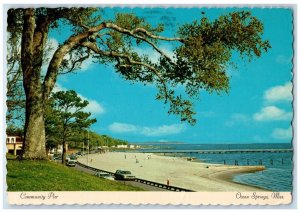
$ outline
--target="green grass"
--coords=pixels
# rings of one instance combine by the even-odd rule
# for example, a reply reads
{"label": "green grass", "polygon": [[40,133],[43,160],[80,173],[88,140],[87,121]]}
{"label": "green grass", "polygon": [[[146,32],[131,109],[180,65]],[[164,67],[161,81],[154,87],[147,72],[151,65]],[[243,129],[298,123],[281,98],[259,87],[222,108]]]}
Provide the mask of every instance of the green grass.
{"label": "green grass", "polygon": [[54,162],[46,161],[33,161],[25,160],[21,161],[15,160],[7,160],[7,181],[8,191],[141,191],[142,189],[136,187],[125,185],[121,183],[97,177],[62,165]]}

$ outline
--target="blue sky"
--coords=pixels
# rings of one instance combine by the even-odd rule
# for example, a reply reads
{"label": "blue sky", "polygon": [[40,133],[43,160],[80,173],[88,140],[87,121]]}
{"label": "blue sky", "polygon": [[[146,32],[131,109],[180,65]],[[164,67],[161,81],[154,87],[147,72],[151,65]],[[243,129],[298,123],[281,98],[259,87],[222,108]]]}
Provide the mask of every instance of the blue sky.
{"label": "blue sky", "polygon": [[[123,79],[113,70],[112,66],[106,66],[99,64],[94,64],[91,59],[84,63],[82,69],[74,74],[60,76],[57,83],[57,89],[73,89],[85,99],[90,101],[88,109],[99,122],[90,127],[93,131],[133,142],[156,141],[178,141],[192,143],[278,143],[282,142],[287,143],[291,142],[292,136],[291,121],[293,113],[291,92],[293,44],[292,31],[292,11],[287,9],[251,9],[245,8],[262,21],[265,27],[264,38],[270,41],[272,48],[260,57],[250,62],[244,61],[234,56],[233,60],[237,65],[237,69],[227,68],[231,76],[229,94],[218,95],[200,91],[200,98],[194,102],[196,113],[197,123],[194,127],[186,123],[181,123],[178,116],[167,114],[168,107],[161,102],[154,99],[158,89],[150,85],[144,86],[138,83],[133,84]],[[104,18],[112,18],[115,11],[133,12],[155,25],[163,21],[167,27],[164,36],[173,36],[178,26],[201,18],[201,11],[205,11],[206,16],[212,20],[223,14],[238,10],[233,8],[229,9],[157,9],[108,9],[104,10]],[[54,46],[63,41],[68,34],[68,28],[64,28],[61,32],[51,31],[49,38],[50,42]],[[158,57],[148,47],[138,50],[142,53],[147,52],[154,60]],[[172,44],[162,43],[162,47],[169,55],[172,51]]]}

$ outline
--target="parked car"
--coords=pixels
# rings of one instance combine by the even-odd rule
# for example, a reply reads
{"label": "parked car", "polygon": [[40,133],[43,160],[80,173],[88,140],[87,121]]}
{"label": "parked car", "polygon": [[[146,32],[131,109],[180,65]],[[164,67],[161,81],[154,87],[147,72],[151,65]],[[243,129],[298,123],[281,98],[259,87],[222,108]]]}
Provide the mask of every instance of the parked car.
{"label": "parked car", "polygon": [[60,154],[54,154],[52,158],[54,160],[62,160],[62,155]]}
{"label": "parked car", "polygon": [[76,160],[77,162],[77,156],[75,154],[71,154],[70,156],[70,160]]}
{"label": "parked car", "polygon": [[115,179],[120,180],[134,180],[135,178],[134,174],[133,176],[132,173],[130,171],[124,170],[116,170],[115,177]]}
{"label": "parked car", "polygon": [[75,154],[71,154],[71,155],[66,156],[66,162],[68,162],[70,160],[75,160],[73,161],[77,162],[77,158]]}
{"label": "parked car", "polygon": [[104,172],[96,172],[94,175],[98,177],[104,178],[110,180],[115,180],[113,176],[111,174]]}
{"label": "parked car", "polygon": [[73,160],[69,159],[66,164],[67,166],[74,167],[76,166],[76,160]]}

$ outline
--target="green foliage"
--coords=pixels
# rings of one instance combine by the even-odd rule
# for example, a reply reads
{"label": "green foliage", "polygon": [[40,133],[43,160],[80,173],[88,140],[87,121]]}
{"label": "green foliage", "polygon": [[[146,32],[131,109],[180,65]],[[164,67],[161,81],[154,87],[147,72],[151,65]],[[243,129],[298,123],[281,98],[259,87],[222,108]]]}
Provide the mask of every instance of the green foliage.
{"label": "green foliage", "polygon": [[84,108],[88,105],[88,101],[82,99],[77,95],[75,91],[71,90],[69,91],[60,91],[52,94],[51,98],[49,99],[45,114],[46,132],[47,143],[49,147],[66,142],[74,141],[80,141],[80,132],[87,128],[91,125],[96,122],[96,119],[90,119],[91,113],[89,112],[83,112]]}
{"label": "green foliage", "polygon": [[177,63],[171,63],[165,58],[161,57],[159,66],[157,64],[158,70],[161,70],[164,77],[174,88],[166,92],[164,88],[160,86],[160,92],[157,98],[170,101],[170,113],[179,114],[181,115],[182,120],[186,120],[193,124],[194,123],[192,105],[189,100],[183,99],[181,95],[175,95],[175,89],[178,84],[184,86],[187,95],[191,97],[198,97],[199,92],[202,88],[211,93],[215,92],[219,95],[223,92],[229,93],[229,77],[226,70],[230,63],[231,57],[233,51],[238,51],[242,58],[246,57],[250,60],[255,56],[259,57],[262,51],[266,51],[271,47],[268,41],[262,41],[263,25],[257,18],[251,16],[251,12],[236,12],[221,16],[217,19],[211,22],[205,17],[199,21],[195,21],[190,24],[186,24],[179,28],[178,33],[179,37],[183,38],[185,41],[174,50],[175,55],[173,60]]}
{"label": "green foliage", "polygon": [[[133,30],[137,28],[141,28],[146,30],[149,32],[154,33],[158,33],[163,32],[164,28],[163,24],[159,24],[155,27],[152,27],[150,23],[147,22],[144,18],[138,17],[135,14],[131,13],[117,13],[114,20],[110,21],[122,28],[129,30]],[[117,51],[121,49],[125,50],[129,53],[135,54],[134,50],[132,47],[135,45],[139,45],[143,42],[139,39],[135,39],[131,36],[126,34],[115,31],[109,31],[110,36],[107,40],[107,44],[109,48],[115,51]],[[143,33],[139,31],[138,35],[143,35]],[[138,57],[138,58],[135,59],[140,59],[136,53],[135,57]]]}
{"label": "green foliage", "polygon": [[[174,55],[172,59],[162,54],[158,62],[151,61],[148,54],[142,55],[137,53],[135,47],[139,45],[145,45],[150,42],[154,45],[158,44],[159,39],[155,39],[148,34],[156,36],[163,28],[153,28],[143,19],[137,17],[132,14],[117,14],[114,24],[132,32],[136,29],[138,33],[133,36],[126,31],[125,33],[117,30],[108,32],[110,36],[106,39],[108,49],[120,54],[120,56],[98,56],[105,62],[116,62],[115,68],[117,72],[127,80],[134,82],[141,82],[145,84],[155,84],[159,91],[157,95],[157,100],[163,100],[165,104],[169,104],[169,113],[180,115],[182,121],[186,121],[193,124],[197,121],[194,118],[195,113],[193,109],[192,99],[199,97],[200,90],[203,89],[211,93],[228,93],[230,77],[226,71],[229,65],[232,65],[231,56],[234,51],[239,52],[241,58],[247,58],[250,60],[255,56],[260,58],[262,51],[266,51],[271,47],[268,41],[262,40],[263,25],[258,19],[252,16],[250,12],[244,11],[240,12],[235,12],[221,16],[217,20],[210,21],[205,17],[198,21],[183,25],[178,29],[179,43],[174,50]],[[180,94],[177,89],[178,85],[182,85],[185,89],[185,93]],[[161,40],[168,40],[168,38],[163,38]],[[139,32],[140,27],[144,29]]]}
{"label": "green foliage", "polygon": [[94,176],[83,172],[72,169],[57,163],[46,161],[28,161],[8,160],[7,165],[7,181],[8,191],[141,191],[141,189],[136,187],[125,185],[121,183],[100,178]]}
{"label": "green foliage", "polygon": [[47,105],[46,104],[45,113],[45,124],[46,140],[46,144],[47,148],[51,149],[62,143],[61,133],[62,129],[60,123],[60,118],[58,112],[55,111],[52,106],[53,106],[53,98],[50,98]]}
{"label": "green foliage", "polygon": [[23,24],[23,10],[21,9],[10,9],[8,10],[7,19],[7,31],[12,35],[11,39],[16,42],[21,35]]}
{"label": "green foliage", "polygon": [[[107,146],[109,147],[119,145],[124,145],[128,144],[128,142],[123,140],[114,138],[107,135],[101,135],[95,132],[89,131],[89,141],[90,151],[93,147],[94,148],[101,146]],[[78,136],[77,134],[77,139],[80,139],[80,141],[74,141],[69,144],[70,148],[71,147],[83,148],[82,144],[84,141],[84,147],[87,147],[88,143],[87,144],[88,137],[87,132],[81,132]]]}
{"label": "green foliage", "polygon": [[[231,50],[237,50],[242,56],[245,55],[251,58],[255,55],[259,57],[262,51],[266,51],[271,47],[268,41],[262,41],[263,25],[257,18],[251,16],[251,12],[245,11],[241,12],[234,12],[227,15],[221,16],[216,20],[211,22],[206,18],[202,18],[199,22],[195,21],[191,24],[186,24],[179,28],[178,33],[180,36],[186,39],[185,45],[179,48],[178,54],[186,57],[190,60],[200,60],[205,59],[205,54],[212,55],[212,59],[216,60],[215,63],[223,64],[229,60],[231,55]],[[217,55],[221,53],[221,57]]]}
{"label": "green foliage", "polygon": [[[76,8],[78,7],[73,7],[71,8],[54,8],[52,13],[61,15],[64,21],[63,24],[66,24],[66,22],[70,22],[74,27],[73,30],[77,31],[81,31],[83,26],[89,27],[94,26],[100,23],[102,19],[101,15],[101,10],[98,8],[93,8],[91,7],[87,8],[82,7]],[[97,13],[97,15],[94,14]]]}
{"label": "green foliage", "polygon": [[[178,29],[176,38],[167,38],[160,36],[164,29],[163,24],[159,23],[155,26],[149,23],[143,18],[139,17],[132,13],[116,13],[113,20],[103,20],[101,9],[95,8],[35,8],[35,18],[38,26],[43,20],[49,23],[50,29],[59,29],[66,25],[72,26],[70,39],[87,32],[87,36],[79,40],[67,53],[71,58],[68,60],[62,60],[56,73],[49,73],[55,83],[57,73],[67,73],[79,69],[83,61],[90,57],[101,63],[114,65],[117,73],[127,80],[148,84],[156,85],[158,89],[157,99],[169,105],[169,113],[179,115],[182,121],[186,121],[195,125],[193,101],[198,98],[201,90],[216,94],[228,93],[230,88],[230,77],[226,71],[228,67],[232,62],[232,52],[238,52],[241,58],[251,60],[255,57],[259,57],[271,47],[268,41],[263,39],[263,23],[255,17],[249,11],[233,12],[211,21],[204,17],[200,20],[185,24]],[[8,14],[8,32],[17,32],[11,35],[9,45],[14,45],[16,40],[22,36],[23,16],[23,9],[9,9]],[[165,55],[160,47],[161,41],[168,42],[175,42],[173,57]],[[159,53],[160,57],[158,61],[151,60],[149,52],[142,54],[136,49],[150,47],[155,52]],[[97,32],[90,31],[102,22],[103,28]],[[185,87],[185,92],[179,93],[178,85]],[[68,38],[60,47],[64,45],[70,45]],[[83,43],[89,43],[90,47],[84,46]],[[112,23],[116,27],[106,27]]]}
{"label": "green foliage", "polygon": [[13,125],[8,125],[6,129],[6,134],[9,136],[18,136],[23,137],[24,133],[24,129],[19,127],[17,127]]}
{"label": "green foliage", "polygon": [[19,127],[23,125],[25,117],[25,98],[22,79],[23,80],[21,65],[21,59],[20,52],[22,25],[23,24],[22,17],[23,14],[21,9],[12,9],[8,11],[8,21],[7,31],[10,33],[7,33],[7,54],[6,58],[7,66],[7,92],[6,96],[7,98],[6,103],[7,107],[6,118],[7,124],[17,126]]}

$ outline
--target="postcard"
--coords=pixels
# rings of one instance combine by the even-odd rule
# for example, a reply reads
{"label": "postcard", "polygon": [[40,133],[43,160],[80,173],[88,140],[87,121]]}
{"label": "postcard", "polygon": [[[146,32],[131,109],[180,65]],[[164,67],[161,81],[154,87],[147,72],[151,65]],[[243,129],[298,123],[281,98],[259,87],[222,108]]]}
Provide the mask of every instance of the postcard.
{"label": "postcard", "polygon": [[7,196],[9,205],[115,204],[230,205],[289,205],[293,198],[293,78],[294,8],[287,6],[222,6],[169,7],[165,6],[143,7],[108,7],[100,6],[87,7],[71,6],[16,6],[10,5],[5,7],[6,21],[6,75],[7,80],[6,103],[6,134]]}

